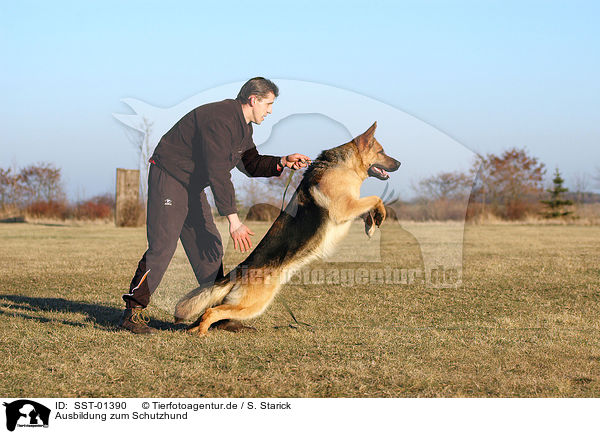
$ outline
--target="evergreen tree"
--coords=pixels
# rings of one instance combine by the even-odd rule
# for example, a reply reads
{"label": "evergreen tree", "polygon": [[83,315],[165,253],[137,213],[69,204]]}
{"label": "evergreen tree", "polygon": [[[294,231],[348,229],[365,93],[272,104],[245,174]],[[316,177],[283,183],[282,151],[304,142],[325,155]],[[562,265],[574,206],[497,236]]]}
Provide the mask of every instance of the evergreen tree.
{"label": "evergreen tree", "polygon": [[572,211],[566,210],[566,207],[573,205],[572,201],[567,199],[563,199],[563,194],[569,190],[563,186],[564,180],[561,176],[557,167],[553,181],[553,188],[546,191],[550,194],[550,200],[542,200],[541,202],[546,205],[548,209],[544,215],[547,218],[552,218],[563,217],[572,214]]}

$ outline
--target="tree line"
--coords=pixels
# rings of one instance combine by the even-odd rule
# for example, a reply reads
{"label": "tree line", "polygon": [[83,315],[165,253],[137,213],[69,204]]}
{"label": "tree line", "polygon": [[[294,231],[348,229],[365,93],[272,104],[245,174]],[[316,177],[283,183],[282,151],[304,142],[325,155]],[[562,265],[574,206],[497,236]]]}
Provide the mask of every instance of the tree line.
{"label": "tree line", "polygon": [[[600,195],[584,191],[589,185],[586,177],[579,173],[576,180],[577,192],[572,193],[565,187],[559,169],[555,169],[552,188],[544,189],[546,166],[536,158],[530,155],[525,149],[512,148],[505,151],[501,155],[489,154],[477,157],[468,172],[444,172],[421,180],[411,186],[417,195],[412,201],[404,202],[410,217],[417,220],[471,219],[483,216],[491,216],[507,220],[516,220],[536,216],[550,218],[574,216],[573,210],[569,208],[576,203],[580,205],[586,202],[600,202]],[[594,178],[600,186],[600,169]],[[464,203],[468,203],[465,217]]]}
{"label": "tree line", "polygon": [[69,203],[66,196],[62,179],[61,169],[56,167],[52,164],[42,162],[17,169],[0,167],[0,213],[2,217],[20,215],[35,217],[58,219],[64,220],[69,218],[84,219],[108,219],[112,217],[114,208],[114,198],[109,194],[100,195],[73,203]]}
{"label": "tree line", "polygon": [[[576,192],[570,192],[563,185],[564,181],[557,167],[554,174],[552,188],[544,189],[545,165],[523,149],[511,148],[499,155],[491,154],[479,156],[466,172],[443,172],[417,181],[411,184],[416,196],[410,200],[396,200],[393,206],[401,220],[453,220],[474,219],[483,216],[493,216],[500,219],[517,220],[533,216],[552,218],[576,217],[572,205],[600,201],[600,195],[584,191],[589,185],[589,178],[581,174],[576,175]],[[95,219],[111,219],[114,212],[114,198],[110,193],[71,203],[66,200],[60,169],[49,163],[38,163],[18,169],[0,167],[0,211],[2,215],[22,213],[33,217]],[[268,203],[280,207],[283,198],[282,194],[289,178],[286,172],[283,176],[259,181],[250,179],[238,188],[238,201],[241,209],[259,203]],[[290,199],[303,175],[296,174],[289,185],[286,202]],[[600,187],[600,167],[592,178]]]}

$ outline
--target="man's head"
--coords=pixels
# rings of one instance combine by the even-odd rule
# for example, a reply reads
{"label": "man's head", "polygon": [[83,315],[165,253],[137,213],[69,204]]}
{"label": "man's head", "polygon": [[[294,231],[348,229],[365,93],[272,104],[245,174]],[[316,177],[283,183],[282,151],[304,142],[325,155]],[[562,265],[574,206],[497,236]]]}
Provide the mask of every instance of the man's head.
{"label": "man's head", "polygon": [[279,93],[278,87],[271,81],[262,77],[256,77],[247,81],[240,90],[236,99],[241,103],[245,118],[248,123],[252,122],[259,124],[263,121],[266,116],[272,112],[272,106],[275,99]]}

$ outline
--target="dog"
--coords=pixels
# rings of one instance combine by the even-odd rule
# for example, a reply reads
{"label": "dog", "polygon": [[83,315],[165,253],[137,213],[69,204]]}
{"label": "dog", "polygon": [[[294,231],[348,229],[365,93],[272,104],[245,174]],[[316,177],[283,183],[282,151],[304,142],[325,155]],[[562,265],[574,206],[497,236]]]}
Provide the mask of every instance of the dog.
{"label": "dog", "polygon": [[376,121],[367,131],[345,144],[322,152],[306,170],[301,182],[286,208],[279,215],[265,236],[247,258],[227,275],[218,280],[211,286],[197,288],[186,295],[177,303],[175,310],[175,323],[201,316],[187,331],[204,336],[212,324],[224,320],[241,320],[253,318],[264,312],[274,298],[281,286],[298,270],[315,259],[327,256],[346,234],[355,218],[369,212],[366,222],[368,235],[374,230],[373,224],[379,227],[386,217],[386,211],[381,198],[377,196],[360,197],[360,186],[369,176],[384,180],[389,178],[388,172],[396,171],[401,163],[385,154],[382,146],[374,137]]}

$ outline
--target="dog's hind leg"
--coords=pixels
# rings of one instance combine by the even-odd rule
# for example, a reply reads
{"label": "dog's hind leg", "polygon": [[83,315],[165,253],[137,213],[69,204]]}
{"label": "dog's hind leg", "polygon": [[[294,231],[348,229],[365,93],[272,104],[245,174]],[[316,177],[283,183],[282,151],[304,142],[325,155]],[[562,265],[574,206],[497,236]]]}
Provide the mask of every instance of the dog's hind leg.
{"label": "dog's hind leg", "polygon": [[205,335],[212,324],[225,319],[240,320],[246,319],[254,316],[257,310],[254,306],[250,307],[244,307],[237,305],[230,305],[224,304],[206,310],[202,316],[198,324],[189,328],[188,333],[196,333],[201,336]]}
{"label": "dog's hind leg", "polygon": [[221,320],[216,322],[211,325],[210,329],[217,329],[235,333],[246,332],[251,331],[254,332],[257,328],[243,324],[241,321],[237,320],[225,319],[227,320]]}
{"label": "dog's hind leg", "polygon": [[252,272],[248,278],[249,282],[245,284],[240,284],[235,290],[230,292],[224,300],[224,303],[213,307],[207,308],[201,318],[187,330],[191,333],[196,333],[202,336],[207,333],[212,324],[222,320],[242,320],[252,318],[260,314],[265,310],[273,299],[281,285],[281,277],[278,270],[277,272],[266,267],[249,270]]}

